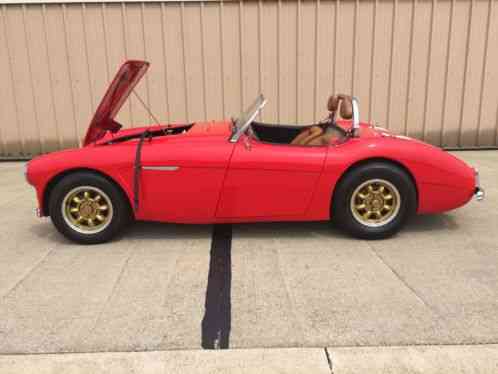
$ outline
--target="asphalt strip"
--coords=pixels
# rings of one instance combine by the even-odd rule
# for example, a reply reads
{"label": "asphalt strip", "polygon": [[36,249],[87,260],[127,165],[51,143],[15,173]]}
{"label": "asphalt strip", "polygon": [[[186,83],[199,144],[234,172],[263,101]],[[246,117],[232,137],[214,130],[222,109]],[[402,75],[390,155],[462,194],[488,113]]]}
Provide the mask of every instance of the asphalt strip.
{"label": "asphalt strip", "polygon": [[232,281],[231,264],[232,226],[228,224],[215,225],[213,229],[208,278],[205,303],[205,311],[201,326],[202,326],[202,340],[201,344],[204,349],[229,349],[229,343],[231,324],[231,279]]}

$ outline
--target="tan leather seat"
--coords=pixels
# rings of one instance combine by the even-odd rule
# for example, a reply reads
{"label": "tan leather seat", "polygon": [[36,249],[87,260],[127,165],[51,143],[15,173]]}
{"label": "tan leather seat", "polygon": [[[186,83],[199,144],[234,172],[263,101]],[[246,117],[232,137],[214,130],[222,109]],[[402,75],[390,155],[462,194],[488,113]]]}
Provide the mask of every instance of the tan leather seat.
{"label": "tan leather seat", "polygon": [[311,126],[311,127],[304,129],[294,138],[290,144],[293,145],[307,145],[309,142],[323,134],[323,129],[319,126]]}

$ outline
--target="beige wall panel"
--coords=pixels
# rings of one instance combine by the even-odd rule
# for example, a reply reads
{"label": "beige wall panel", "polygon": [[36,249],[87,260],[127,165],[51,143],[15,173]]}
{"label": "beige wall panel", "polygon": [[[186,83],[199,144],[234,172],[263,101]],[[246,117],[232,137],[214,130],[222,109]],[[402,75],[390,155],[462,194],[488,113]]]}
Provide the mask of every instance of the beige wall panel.
{"label": "beige wall panel", "polygon": [[153,3],[143,7],[144,35],[144,43],[147,54],[147,59],[154,62],[150,67],[147,74],[148,80],[148,101],[152,112],[157,119],[161,122],[166,123],[168,119],[167,116],[167,99],[165,79],[166,71],[165,55],[163,37],[163,28],[161,10],[161,4]]}
{"label": "beige wall panel", "polygon": [[[72,92],[71,77],[69,71],[67,44],[65,38],[67,34],[64,21],[63,8],[61,5],[46,5],[44,12],[44,26],[46,30],[46,50],[48,57],[48,68],[47,75],[50,81],[49,92],[43,93],[50,98],[55,115],[53,125],[58,129],[59,137],[63,148],[74,147],[78,145],[78,140],[76,128],[76,121],[74,97]],[[42,139],[52,138],[52,132],[44,132]]]}
{"label": "beige wall panel", "polygon": [[404,0],[395,3],[395,7],[393,23],[393,31],[392,54],[390,71],[388,92],[388,121],[389,127],[394,133],[406,134],[405,121],[406,123],[405,110],[408,91],[409,77],[410,59],[411,50],[410,46],[412,26],[412,1]]}
{"label": "beige wall panel", "polygon": [[337,31],[335,69],[335,83],[334,92],[348,94],[352,94],[353,82],[353,63],[355,58],[354,53],[355,51],[354,44],[354,28],[356,8],[356,2],[352,1],[338,1],[337,16]]}
{"label": "beige wall panel", "polygon": [[239,14],[240,15],[239,3],[233,2],[228,2],[222,4],[221,16],[223,61],[224,98],[226,115],[233,116],[240,112],[242,107],[241,88],[241,63]]}
{"label": "beige wall panel", "polygon": [[434,6],[435,16],[431,41],[430,57],[429,62],[430,66],[427,91],[428,99],[425,114],[425,134],[424,139],[434,144],[441,144],[441,123],[443,120],[443,105],[445,93],[446,81],[446,75],[448,64],[448,55],[449,25],[451,9],[451,5],[450,1],[437,1]]}
{"label": "beige wall panel", "polygon": [[[132,3],[97,3],[2,5],[0,25],[0,77],[2,81],[0,111],[0,157],[29,156],[75,145],[82,139],[97,105],[120,64],[126,59],[147,59],[152,63],[150,71],[136,89],[161,122],[178,122],[235,117],[261,91],[270,100],[261,117],[268,122],[307,123],[324,118],[326,100],[332,92],[352,93],[360,99],[361,119],[437,144],[452,146],[495,146],[498,142],[498,26],[497,0],[323,0],[260,1]],[[128,127],[154,122],[138,100],[132,97],[116,119]]]}
{"label": "beige wall panel", "polygon": [[18,105],[14,91],[14,80],[12,75],[10,49],[6,27],[6,16],[5,7],[0,7],[0,47],[2,51],[0,54],[0,80],[3,84],[0,84],[0,116],[0,149],[1,155],[9,157],[21,153],[23,149],[22,136],[20,129],[20,120],[18,116]]}
{"label": "beige wall panel", "polygon": [[[271,20],[262,28],[264,37],[262,40],[263,46],[269,45],[268,34],[272,32],[276,26],[278,35],[276,52],[277,62],[276,66],[278,73],[277,77],[278,101],[273,104],[277,109],[277,120],[284,123],[295,123],[297,118],[298,112],[297,100],[298,96],[297,69],[296,59],[297,51],[296,35],[298,31],[297,27],[298,7],[297,2],[280,2],[278,4],[278,10],[276,13],[276,21],[273,25]],[[268,6],[265,1],[264,14],[267,14]],[[272,78],[267,76],[265,72],[265,80],[267,81]],[[264,50],[271,54],[271,48]]]}
{"label": "beige wall panel", "polygon": [[486,34],[487,23],[482,21],[487,19],[488,5],[486,1],[475,1],[471,3],[471,9],[469,21],[469,32],[467,42],[467,56],[463,94],[463,100],[460,107],[460,117],[459,121],[458,142],[458,146],[477,146],[477,132],[479,120],[479,109],[480,95],[482,84],[482,74],[486,41],[483,36]]}
{"label": "beige wall panel", "polygon": [[375,39],[373,43],[373,52],[374,50],[371,85],[372,83],[372,95],[370,99],[372,103],[372,108],[371,121],[383,127],[387,127],[390,125],[387,122],[388,117],[387,113],[389,97],[389,78],[391,55],[392,22],[393,6],[392,2],[386,1],[378,1],[375,20]]}
{"label": "beige wall panel", "polygon": [[357,8],[356,28],[355,29],[356,40],[355,57],[356,57],[354,75],[355,82],[354,83],[355,88],[354,93],[359,99],[361,108],[360,117],[362,121],[369,121],[370,116],[369,109],[371,107],[370,102],[371,65],[372,55],[372,40],[374,33],[373,26],[375,7],[375,1],[358,1]]}
{"label": "beige wall panel", "polygon": [[[148,57],[145,43],[144,32],[143,8],[141,3],[129,3],[124,7],[125,21],[125,27],[127,58],[129,59],[148,60]],[[133,94],[130,96],[132,119],[132,126],[135,127],[143,126],[153,122],[147,111]],[[150,74],[147,73],[136,87],[135,91],[141,99],[149,106],[150,101],[150,91],[149,86]]]}
{"label": "beige wall panel", "polygon": [[[242,4],[240,9],[242,18],[241,31],[241,45],[242,57],[241,61],[242,77],[242,97],[243,107],[246,108],[252,103],[261,90],[260,85],[260,70],[259,41],[260,37],[259,16],[259,9],[257,4],[252,3]],[[273,105],[277,104],[274,101]]]}
{"label": "beige wall panel", "polygon": [[408,136],[419,138],[423,138],[423,130],[424,116],[426,101],[426,91],[429,65],[430,47],[430,42],[432,26],[432,0],[414,1],[413,28],[411,46],[412,50],[411,55],[409,83],[407,88],[408,92],[407,101],[405,109],[406,120],[405,125]]}
{"label": "beige wall panel", "polygon": [[[107,58],[109,69],[109,83],[124,60],[128,58],[124,21],[125,10],[123,4],[104,4],[102,11],[104,18],[105,38],[107,54]],[[116,119],[125,126],[132,127],[131,106],[131,102],[129,99],[123,106]],[[92,111],[96,109],[92,107]]]}
{"label": "beige wall panel", "polygon": [[495,0],[490,0],[488,8],[488,18],[486,22],[488,30],[486,34],[486,41],[485,63],[483,67],[483,72],[481,100],[479,109],[480,115],[478,145],[498,145],[498,50],[498,2]]}
{"label": "beige wall panel", "polygon": [[[27,48],[29,53],[32,82],[32,93],[34,97],[34,104],[36,107],[36,117],[38,124],[39,133],[36,135],[40,137],[40,149],[42,153],[56,150],[62,148],[62,142],[55,112],[52,94],[49,61],[49,51],[47,51],[45,20],[45,12],[44,7],[34,6],[24,6],[24,13]],[[36,63],[31,56],[36,56]],[[46,139],[44,135],[48,135]]]}
{"label": "beige wall panel", "polygon": [[317,99],[315,105],[315,116],[320,120],[324,118],[327,114],[327,103],[328,97],[333,93],[333,80],[335,27],[334,29],[335,9],[335,1],[321,1],[318,12],[318,21],[317,28],[318,32],[317,45],[317,76],[318,82],[316,95]]}
{"label": "beige wall panel", "polygon": [[185,85],[185,75],[183,51],[183,39],[181,17],[181,8],[179,4],[168,4],[163,7],[164,12],[163,23],[165,31],[165,47],[167,63],[167,76],[168,96],[170,121],[177,122],[187,121],[187,109]]}
{"label": "beige wall panel", "polygon": [[197,4],[184,4],[184,34],[185,48],[187,87],[187,99],[189,112],[188,117],[190,121],[197,121],[205,119],[206,115],[205,110],[203,67],[204,61],[202,42],[200,8]]}
{"label": "beige wall panel", "polygon": [[71,83],[74,100],[74,106],[78,138],[81,142],[86,132],[86,129],[94,112],[95,108],[92,102],[92,97],[90,68],[88,62],[88,47],[85,35],[85,24],[83,20],[83,10],[80,4],[71,4],[63,6],[63,10],[64,22],[66,26],[66,39],[68,54],[67,56],[70,69]]}
{"label": "beige wall panel", "polygon": [[24,10],[25,6],[13,6],[8,8],[6,15],[6,35],[9,40],[9,49],[14,87],[14,93],[18,106],[18,111],[20,127],[20,134],[22,145],[20,151],[22,155],[28,156],[42,152],[38,118],[37,114],[39,110],[34,92],[34,87],[31,70],[33,62],[30,58],[28,47],[28,36],[26,35]]}
{"label": "beige wall panel", "polygon": [[205,68],[205,91],[207,119],[216,119],[229,118],[225,112],[224,107],[222,74],[223,68],[222,62],[221,43],[220,10],[220,5],[216,3],[205,3],[203,11],[203,40]]}
{"label": "beige wall panel", "polygon": [[458,146],[458,131],[460,115],[460,107],[462,103],[462,96],[464,88],[466,52],[469,19],[469,2],[465,2],[452,0],[451,11],[451,25],[449,43],[449,53],[445,89],[445,94],[443,104],[443,119],[441,125],[442,144],[446,146]]}
{"label": "beige wall panel", "polygon": [[316,52],[317,48],[316,37],[316,17],[317,11],[315,2],[307,1],[302,1],[300,8],[300,22],[298,39],[298,52],[297,56],[298,60],[297,65],[299,68],[298,74],[299,88],[298,110],[299,116],[296,120],[300,123],[313,123],[315,120],[315,99],[317,83],[316,60]]}

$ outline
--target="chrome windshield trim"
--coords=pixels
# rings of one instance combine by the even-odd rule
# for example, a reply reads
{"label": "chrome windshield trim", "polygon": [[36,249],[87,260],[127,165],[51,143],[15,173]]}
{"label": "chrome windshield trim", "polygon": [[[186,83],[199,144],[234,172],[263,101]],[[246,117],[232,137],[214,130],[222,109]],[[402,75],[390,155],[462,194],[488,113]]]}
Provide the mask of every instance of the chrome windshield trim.
{"label": "chrome windshield trim", "polygon": [[359,136],[359,132],[360,126],[359,127],[360,119],[359,106],[359,102],[357,98],[356,97],[352,97],[352,109],[353,113],[352,118],[352,133],[354,137]]}
{"label": "chrome windshield trim", "polygon": [[175,171],[179,169],[179,166],[142,166],[142,169],[145,170],[149,170],[166,171]]}
{"label": "chrome windshield trim", "polygon": [[[247,129],[250,124],[256,117],[263,107],[266,105],[267,101],[261,93],[257,98],[255,104],[258,100],[262,102],[256,107],[252,113],[247,119],[240,127],[231,137],[229,141],[233,143],[237,142],[238,140],[241,136]],[[245,113],[241,114],[244,115]]]}

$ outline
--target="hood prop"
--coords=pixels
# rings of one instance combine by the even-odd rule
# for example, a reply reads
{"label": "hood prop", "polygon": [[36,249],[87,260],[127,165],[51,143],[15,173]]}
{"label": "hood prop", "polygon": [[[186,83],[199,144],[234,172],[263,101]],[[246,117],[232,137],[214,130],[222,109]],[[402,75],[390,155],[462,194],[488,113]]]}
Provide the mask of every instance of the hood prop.
{"label": "hood prop", "polygon": [[142,147],[145,140],[147,138],[151,139],[152,134],[149,130],[145,130],[141,135],[138,143],[136,149],[135,159],[134,166],[134,175],[133,184],[134,188],[133,195],[134,193],[133,200],[134,204],[133,208],[135,212],[138,211],[139,207],[140,183],[141,172],[142,168],[141,157]]}

